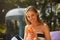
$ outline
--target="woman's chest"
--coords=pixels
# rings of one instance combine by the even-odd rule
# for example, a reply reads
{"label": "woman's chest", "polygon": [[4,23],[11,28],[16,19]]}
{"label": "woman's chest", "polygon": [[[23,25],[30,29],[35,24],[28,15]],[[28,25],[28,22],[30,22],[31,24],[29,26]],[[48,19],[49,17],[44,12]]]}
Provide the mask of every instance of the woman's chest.
{"label": "woman's chest", "polygon": [[37,27],[33,27],[33,29],[35,33],[39,33],[39,32],[43,33],[43,26],[35,26]]}

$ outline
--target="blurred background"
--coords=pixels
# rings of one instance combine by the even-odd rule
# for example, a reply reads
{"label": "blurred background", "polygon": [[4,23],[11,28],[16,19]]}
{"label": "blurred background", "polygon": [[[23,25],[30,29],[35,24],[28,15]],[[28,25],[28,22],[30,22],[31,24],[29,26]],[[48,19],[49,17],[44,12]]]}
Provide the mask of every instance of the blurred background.
{"label": "blurred background", "polygon": [[[5,21],[5,16],[8,11],[12,9],[19,8],[25,8],[31,5],[33,5],[39,10],[40,16],[39,16],[41,20],[45,22],[49,25],[50,31],[59,31],[60,29],[60,1],[58,0],[0,0],[0,40],[4,40],[5,38],[5,36],[7,32],[8,27],[7,29]],[[15,29],[14,31],[16,31]]]}

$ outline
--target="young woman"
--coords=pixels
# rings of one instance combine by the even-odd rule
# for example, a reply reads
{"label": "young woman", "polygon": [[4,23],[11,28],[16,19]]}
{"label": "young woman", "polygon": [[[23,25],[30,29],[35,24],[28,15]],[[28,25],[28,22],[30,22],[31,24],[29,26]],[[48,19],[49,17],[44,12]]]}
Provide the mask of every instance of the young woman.
{"label": "young woman", "polygon": [[39,15],[37,10],[34,6],[31,6],[27,7],[27,8],[25,12],[25,18],[27,26],[26,24],[25,28],[24,32],[25,30],[24,36],[24,40],[51,40],[50,37],[50,32],[47,24],[43,22],[39,19]]}

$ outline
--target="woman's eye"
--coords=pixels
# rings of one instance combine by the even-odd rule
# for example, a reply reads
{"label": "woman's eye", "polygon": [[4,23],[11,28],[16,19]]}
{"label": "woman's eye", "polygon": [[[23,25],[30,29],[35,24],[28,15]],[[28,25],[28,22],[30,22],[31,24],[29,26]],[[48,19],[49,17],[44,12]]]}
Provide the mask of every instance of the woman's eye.
{"label": "woman's eye", "polygon": [[30,18],[28,15],[27,18]]}
{"label": "woman's eye", "polygon": [[32,17],[36,15],[32,14],[31,17],[32,15]]}
{"label": "woman's eye", "polygon": [[34,16],[34,15],[35,14],[31,15]]}

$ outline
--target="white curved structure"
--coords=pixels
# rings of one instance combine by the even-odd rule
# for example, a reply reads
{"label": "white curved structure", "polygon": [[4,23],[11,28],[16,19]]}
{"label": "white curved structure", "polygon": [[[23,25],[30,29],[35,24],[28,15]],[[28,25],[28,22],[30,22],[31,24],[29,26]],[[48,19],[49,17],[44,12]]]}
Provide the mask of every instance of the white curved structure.
{"label": "white curved structure", "polygon": [[17,8],[15,9],[11,9],[13,10],[8,11],[5,17],[12,16],[23,15],[24,15],[24,10],[26,9],[22,8]]}

